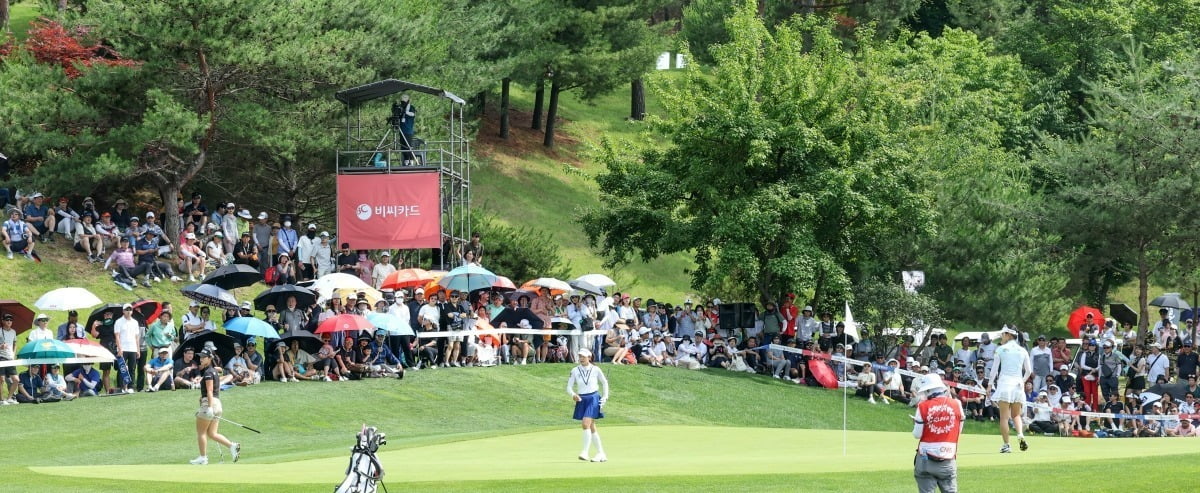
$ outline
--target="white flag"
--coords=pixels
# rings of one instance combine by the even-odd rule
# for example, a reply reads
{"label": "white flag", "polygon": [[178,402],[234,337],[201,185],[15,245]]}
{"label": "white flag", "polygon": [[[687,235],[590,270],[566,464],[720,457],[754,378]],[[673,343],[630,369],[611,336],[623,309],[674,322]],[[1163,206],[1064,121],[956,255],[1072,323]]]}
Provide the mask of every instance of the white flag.
{"label": "white flag", "polygon": [[857,340],[859,339],[859,333],[848,303],[847,301],[845,304],[845,314],[844,319],[845,329],[845,333],[851,335]]}

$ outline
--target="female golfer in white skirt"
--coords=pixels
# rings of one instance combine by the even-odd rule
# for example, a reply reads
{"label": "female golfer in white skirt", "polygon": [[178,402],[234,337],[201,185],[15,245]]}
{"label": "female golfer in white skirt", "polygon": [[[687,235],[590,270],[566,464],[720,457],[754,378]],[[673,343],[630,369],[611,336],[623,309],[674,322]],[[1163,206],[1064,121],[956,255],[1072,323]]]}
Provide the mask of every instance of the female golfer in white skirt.
{"label": "female golfer in white skirt", "polygon": [[1022,417],[1024,413],[1025,394],[1023,385],[1032,373],[1032,366],[1028,352],[1017,343],[1018,332],[1006,325],[1001,332],[1001,345],[996,351],[989,377],[993,391],[992,400],[997,403],[1000,416],[999,423],[1004,443],[1000,453],[1010,453],[1008,420],[1011,418],[1015,426],[1020,447],[1022,451],[1028,450],[1028,446],[1024,438]]}
{"label": "female golfer in white skirt", "polygon": [[199,362],[202,378],[200,386],[201,393],[200,407],[196,414],[196,432],[199,451],[199,456],[189,462],[194,465],[208,465],[207,451],[208,439],[212,439],[222,445],[229,447],[233,463],[237,462],[240,455],[240,444],[229,440],[218,432],[219,420],[223,412],[221,401],[219,400],[220,378],[216,370],[213,366],[213,354],[208,350],[204,350],[199,353]]}
{"label": "female golfer in white skirt", "polygon": [[[582,420],[583,438],[583,448],[579,455],[579,460],[595,462],[605,462],[607,458],[595,425],[595,420],[603,417],[602,407],[607,400],[609,392],[609,385],[601,369],[596,365],[592,364],[592,354],[588,349],[584,348],[578,351],[579,365],[572,369],[567,385],[567,391],[575,402],[573,419]],[[598,453],[589,459],[590,446],[594,442]],[[603,394],[598,394],[599,386],[603,386]]]}

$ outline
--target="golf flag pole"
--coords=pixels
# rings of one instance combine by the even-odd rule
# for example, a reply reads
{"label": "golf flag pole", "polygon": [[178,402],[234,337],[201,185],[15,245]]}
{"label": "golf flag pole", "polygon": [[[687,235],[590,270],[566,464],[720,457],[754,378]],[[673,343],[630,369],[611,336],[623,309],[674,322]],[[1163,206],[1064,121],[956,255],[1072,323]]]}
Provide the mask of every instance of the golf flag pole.
{"label": "golf flag pole", "polygon": [[847,397],[847,387],[841,384],[839,380],[839,386],[841,386],[843,390],[843,456],[847,456],[847,408],[848,404]]}

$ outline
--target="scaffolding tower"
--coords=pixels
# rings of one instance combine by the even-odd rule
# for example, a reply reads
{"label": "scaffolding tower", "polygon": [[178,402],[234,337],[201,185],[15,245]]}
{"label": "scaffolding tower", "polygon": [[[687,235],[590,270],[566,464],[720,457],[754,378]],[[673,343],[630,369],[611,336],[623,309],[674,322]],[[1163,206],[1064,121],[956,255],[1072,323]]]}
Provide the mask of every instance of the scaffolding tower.
{"label": "scaffolding tower", "polygon": [[[423,250],[397,253],[412,265],[429,265],[433,268],[447,270],[459,262],[448,247],[465,244],[471,235],[470,206],[470,152],[464,117],[466,102],[449,91],[395,79],[387,79],[338,91],[334,97],[345,105],[345,147],[337,150],[336,169],[337,174],[383,174],[437,171],[439,175],[441,206],[440,216],[442,247],[427,253]],[[400,120],[392,114],[389,96],[406,93],[417,109],[415,138],[408,139],[401,130]],[[420,125],[424,122],[444,122],[445,125]],[[430,110],[445,103],[444,112]],[[437,101],[426,107],[424,101]],[[431,97],[417,99],[418,94]]]}

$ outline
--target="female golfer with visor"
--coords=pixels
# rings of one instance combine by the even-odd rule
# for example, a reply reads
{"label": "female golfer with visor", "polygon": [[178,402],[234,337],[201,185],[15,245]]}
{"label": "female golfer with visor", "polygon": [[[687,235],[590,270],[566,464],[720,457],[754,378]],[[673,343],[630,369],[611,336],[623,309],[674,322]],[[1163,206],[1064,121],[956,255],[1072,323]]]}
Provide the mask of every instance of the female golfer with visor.
{"label": "female golfer with visor", "polygon": [[[567,385],[567,391],[572,397],[575,402],[575,406],[573,418],[582,422],[583,436],[583,448],[579,455],[579,460],[604,463],[607,459],[598,433],[594,421],[603,417],[602,407],[607,400],[609,392],[609,385],[601,369],[590,362],[592,354],[588,349],[584,348],[578,351],[579,365],[572,369]],[[598,453],[589,459],[590,446],[594,442]],[[603,386],[603,395],[598,392],[599,386]]]}
{"label": "female golfer with visor", "polygon": [[220,377],[213,365],[213,353],[206,349],[199,353],[200,370],[202,378],[200,384],[201,396],[199,409],[196,414],[196,432],[199,451],[199,456],[189,462],[194,465],[208,465],[207,448],[209,438],[229,448],[233,462],[237,462],[240,456],[240,444],[229,440],[218,432],[219,420],[222,415],[222,405],[219,398],[220,386]]}
{"label": "female golfer with visor", "polygon": [[1032,374],[1032,367],[1029,354],[1018,342],[1018,332],[1006,325],[1001,332],[1001,345],[996,351],[995,360],[988,377],[994,390],[992,400],[997,404],[1000,414],[999,421],[1003,442],[1000,453],[1010,453],[1009,436],[1009,418],[1014,423],[1021,451],[1027,450],[1028,446],[1023,435],[1023,419],[1025,399],[1024,384]]}

